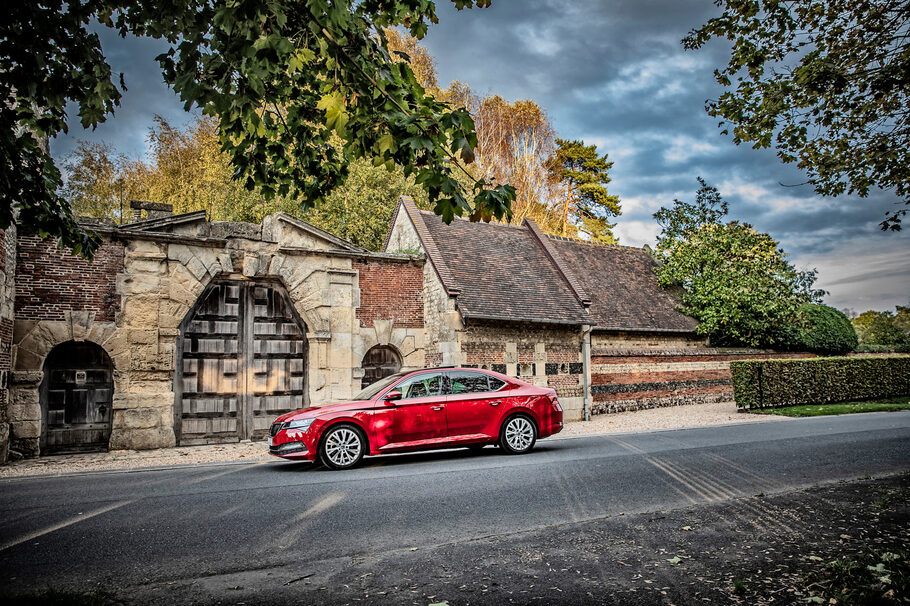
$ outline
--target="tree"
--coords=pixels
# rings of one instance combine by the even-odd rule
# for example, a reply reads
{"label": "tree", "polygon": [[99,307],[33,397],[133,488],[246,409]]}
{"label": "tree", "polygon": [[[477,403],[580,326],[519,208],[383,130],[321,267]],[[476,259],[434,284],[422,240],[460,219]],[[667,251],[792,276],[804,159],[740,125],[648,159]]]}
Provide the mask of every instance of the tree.
{"label": "tree", "polygon": [[410,178],[406,177],[403,170],[398,167],[389,172],[384,166],[376,167],[366,160],[357,160],[351,164],[349,176],[345,183],[330,194],[322,204],[301,214],[304,220],[369,250],[380,250],[400,196],[408,195],[413,197],[418,207],[425,209],[429,208],[425,192]]}
{"label": "tree", "polygon": [[779,328],[797,323],[799,306],[804,303],[819,301],[825,291],[813,290],[816,271],[798,271],[786,260],[787,255],[768,234],[758,232],[751,225],[737,221],[721,222],[727,213],[727,206],[716,189],[699,178],[700,187],[694,204],[675,200],[672,208],[661,208],[654,216],[662,228],[655,253],[659,264],[656,271],[661,286],[678,289],[682,305],[679,310],[699,320],[698,333],[711,336],[713,342],[722,345],[767,346],[783,344]]}
{"label": "tree", "polygon": [[[199,106],[205,115],[217,118],[220,146],[230,157],[236,175],[250,191],[257,189],[266,198],[284,196],[310,208],[346,179],[348,163],[357,158],[374,158],[389,165],[399,164],[423,186],[435,211],[447,221],[466,213],[474,220],[508,217],[513,188],[472,179],[467,190],[454,174],[472,155],[477,142],[473,121],[467,111],[452,108],[426,94],[407,64],[392,60],[382,28],[403,25],[418,39],[437,18],[434,3],[421,0],[357,1],[295,0],[182,2],[178,0],[150,3],[133,0],[40,0],[12,4],[0,27],[0,110],[1,228],[8,227],[17,211],[22,228],[59,237],[60,243],[90,255],[100,241],[79,228],[67,203],[57,194],[61,176],[39,141],[66,130],[66,103],[74,104],[84,128],[97,126],[118,106],[124,79],[116,85],[97,36],[87,29],[95,21],[120,33],[166,40],[171,48],[158,57],[165,82],[174,87],[188,109]],[[458,9],[488,6],[491,0],[452,0]],[[339,149],[329,143],[334,135],[343,142]]]}
{"label": "tree", "polygon": [[[797,162],[819,194],[833,196],[848,193],[866,197],[873,186],[892,191],[907,205],[910,201],[910,11],[905,0],[825,0],[819,3],[772,0],[716,0],[724,12],[692,32],[682,41],[686,49],[698,49],[714,38],[724,38],[733,43],[729,64],[715,71],[716,80],[726,89],[719,99],[706,105],[709,114],[732,124],[734,143],[751,142],[755,148],[775,147],[784,163]],[[887,214],[881,228],[899,230],[906,207]]]}
{"label": "tree", "polygon": [[607,162],[607,155],[599,156],[595,145],[586,146],[583,141],[556,138],[557,147],[555,156],[549,164],[551,180],[564,190],[561,208],[561,224],[563,237],[569,235],[570,221],[581,232],[594,241],[609,244],[616,244],[617,240],[612,233],[613,224],[608,221],[608,217],[621,215],[619,198],[608,193],[606,186],[611,180],[607,174],[614,162]]}
{"label": "tree", "polygon": [[110,146],[104,143],[91,143],[79,140],[76,147],[65,160],[66,177],[62,192],[63,198],[68,201],[75,215],[106,218],[121,224],[126,219],[130,200],[135,197],[136,188],[128,186],[125,176],[129,162],[122,156],[118,156]]}
{"label": "tree", "polygon": [[826,354],[844,354],[854,350],[858,344],[857,334],[851,322],[844,313],[827,305],[812,303],[803,303],[798,310],[796,324],[780,327],[780,346],[793,351],[805,351]]}
{"label": "tree", "polygon": [[852,319],[853,325],[858,335],[860,342],[866,345],[893,346],[910,343],[910,332],[902,325],[906,319],[906,313],[907,307],[897,306],[898,314],[888,311],[869,310]]}

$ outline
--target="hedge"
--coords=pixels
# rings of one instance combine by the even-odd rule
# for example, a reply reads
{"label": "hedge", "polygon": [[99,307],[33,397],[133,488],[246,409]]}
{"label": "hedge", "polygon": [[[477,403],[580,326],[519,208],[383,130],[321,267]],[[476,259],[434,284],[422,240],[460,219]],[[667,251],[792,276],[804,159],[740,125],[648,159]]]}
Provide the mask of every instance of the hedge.
{"label": "hedge", "polygon": [[730,363],[734,396],[738,409],[769,408],[796,405],[826,403],[910,395],[910,356],[892,356],[888,357],[844,357],[735,361]]}

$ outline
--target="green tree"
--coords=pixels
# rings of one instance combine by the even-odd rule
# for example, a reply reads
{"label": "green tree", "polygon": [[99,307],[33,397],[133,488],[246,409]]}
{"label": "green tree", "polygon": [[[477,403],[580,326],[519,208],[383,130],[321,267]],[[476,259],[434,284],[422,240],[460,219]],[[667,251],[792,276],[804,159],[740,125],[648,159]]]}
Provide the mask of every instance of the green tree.
{"label": "green tree", "polygon": [[[862,344],[869,345],[894,346],[910,343],[910,334],[898,323],[905,318],[906,311],[900,320],[892,311],[883,311],[869,310],[852,319],[852,322]],[[909,308],[898,306],[898,313]]]}
{"label": "green tree", "polygon": [[302,216],[304,220],[369,250],[380,250],[400,195],[408,195],[413,197],[419,208],[429,209],[426,194],[411,178],[405,176],[403,170],[397,167],[389,172],[384,166],[376,167],[366,160],[357,160],[351,164],[349,176],[345,183],[330,194],[322,204],[305,212]]}
{"label": "green tree", "polygon": [[[718,100],[706,104],[708,114],[721,118],[721,127],[731,123],[734,143],[751,142],[755,148],[775,147],[782,162],[797,162],[819,194],[831,196],[849,193],[865,197],[874,186],[893,192],[910,205],[910,11],[905,0],[829,0],[806,2],[771,0],[716,0],[724,12],[692,32],[682,41],[686,49],[698,49],[716,37],[733,42],[729,63],[714,73],[717,81],[726,89]],[[907,211],[906,207],[887,214],[881,228],[900,229],[900,221]]]}
{"label": "green tree", "polygon": [[621,215],[620,201],[617,196],[609,194],[606,186],[611,180],[607,173],[614,163],[607,161],[607,155],[599,156],[595,145],[586,146],[583,141],[557,138],[555,155],[549,165],[552,180],[565,191],[561,206],[561,219],[562,235],[567,236],[571,225],[594,241],[609,244],[616,244],[617,240],[611,231],[615,224],[609,222],[609,217]]}
{"label": "green tree", "polygon": [[711,336],[713,342],[723,345],[770,346],[784,344],[780,329],[798,322],[798,311],[801,304],[819,300],[825,291],[814,290],[815,271],[797,271],[787,260],[787,255],[768,234],[758,232],[751,225],[735,221],[721,222],[727,212],[727,206],[716,189],[699,178],[700,187],[694,204],[675,200],[673,207],[660,209],[654,216],[662,228],[655,252],[659,264],[656,271],[661,286],[679,289],[682,311],[699,320],[698,333]]}
{"label": "green tree", "polygon": [[782,328],[779,341],[781,347],[794,351],[806,351],[827,354],[843,354],[855,350],[858,344],[858,337],[851,321],[844,313],[827,305],[812,303],[803,303],[798,310],[796,323]]}
{"label": "green tree", "polygon": [[[396,162],[424,188],[435,211],[447,221],[466,213],[474,220],[508,217],[513,188],[473,178],[467,190],[454,174],[470,159],[477,142],[471,115],[427,96],[407,64],[392,60],[382,28],[403,25],[418,39],[437,18],[434,3],[423,0],[356,1],[298,0],[214,0],[207,2],[116,0],[40,0],[12,4],[0,27],[0,167],[4,176],[0,183],[0,229],[9,225],[17,211],[22,229],[58,237],[60,243],[90,255],[100,241],[79,228],[66,201],[58,193],[61,176],[40,140],[67,131],[66,103],[73,103],[84,129],[98,125],[118,106],[121,94],[102,51],[98,36],[87,29],[94,21],[125,35],[146,36],[167,41],[171,48],[158,57],[165,82],[174,88],[188,109],[199,106],[205,115],[217,118],[221,149],[228,154],[238,179],[267,199],[277,196],[298,200],[309,208],[346,180],[348,163],[357,158],[376,158],[392,167]],[[452,0],[458,9],[489,5],[491,0]],[[340,148],[330,144],[336,135],[342,142]]]}

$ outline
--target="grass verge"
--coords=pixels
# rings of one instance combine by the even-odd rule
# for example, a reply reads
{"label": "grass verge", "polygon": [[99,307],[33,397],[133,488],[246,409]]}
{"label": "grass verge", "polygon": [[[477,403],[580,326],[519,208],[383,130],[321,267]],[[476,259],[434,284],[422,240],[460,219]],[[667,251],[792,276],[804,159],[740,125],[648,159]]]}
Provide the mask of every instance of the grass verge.
{"label": "grass verge", "polygon": [[749,410],[750,413],[761,414],[769,414],[794,417],[806,417],[871,412],[890,412],[904,410],[910,410],[910,397],[906,396],[897,397],[868,401],[846,402],[816,405],[801,405],[767,409],[755,409]]}

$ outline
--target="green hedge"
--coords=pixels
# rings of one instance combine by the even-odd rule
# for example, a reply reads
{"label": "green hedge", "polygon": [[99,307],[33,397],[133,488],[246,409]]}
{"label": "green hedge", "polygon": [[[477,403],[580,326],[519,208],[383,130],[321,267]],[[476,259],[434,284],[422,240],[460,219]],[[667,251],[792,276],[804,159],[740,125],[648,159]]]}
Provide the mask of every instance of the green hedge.
{"label": "green hedge", "polygon": [[894,356],[890,357],[850,357],[754,360],[730,362],[735,401],[739,409],[768,408],[794,405],[815,404],[910,395],[910,356]]}

